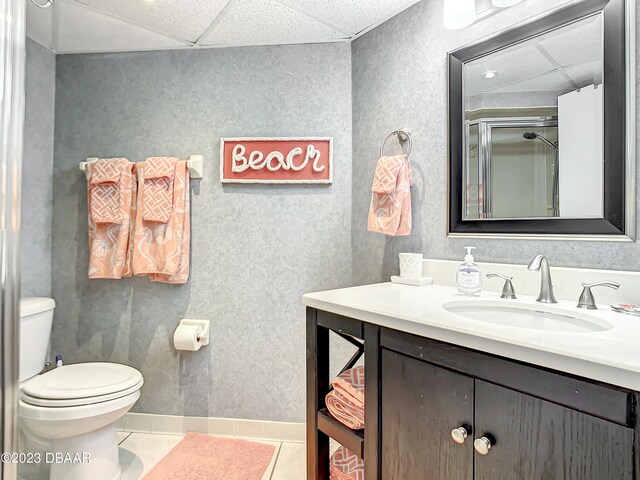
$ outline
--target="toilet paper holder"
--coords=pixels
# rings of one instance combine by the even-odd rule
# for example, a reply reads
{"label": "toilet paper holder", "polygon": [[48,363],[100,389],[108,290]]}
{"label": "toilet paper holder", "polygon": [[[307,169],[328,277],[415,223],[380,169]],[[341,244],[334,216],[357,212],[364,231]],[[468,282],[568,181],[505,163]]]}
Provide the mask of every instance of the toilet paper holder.
{"label": "toilet paper holder", "polygon": [[202,328],[202,332],[198,335],[197,340],[201,342],[202,346],[206,346],[209,344],[210,320],[186,319],[182,319],[177,327],[184,326],[194,326]]}

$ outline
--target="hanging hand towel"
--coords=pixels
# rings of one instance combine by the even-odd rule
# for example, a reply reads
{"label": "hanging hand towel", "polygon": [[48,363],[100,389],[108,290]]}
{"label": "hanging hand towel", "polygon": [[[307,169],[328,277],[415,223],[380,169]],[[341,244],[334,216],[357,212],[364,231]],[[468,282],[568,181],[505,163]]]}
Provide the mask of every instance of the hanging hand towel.
{"label": "hanging hand towel", "polygon": [[389,156],[384,156],[379,159],[376,167],[372,189],[372,197],[368,219],[368,230],[392,236],[405,236],[410,234],[412,225],[410,188],[412,184],[411,168],[409,159],[405,155]]}
{"label": "hanging hand towel", "polygon": [[121,166],[117,158],[110,161],[99,161],[90,169],[89,184],[89,191],[91,207],[89,211],[93,222],[97,224],[102,223],[121,224],[123,216],[120,208],[121,194],[120,178],[122,174]]}
{"label": "hanging hand towel", "polygon": [[173,196],[174,192],[173,183],[173,179],[178,159],[171,157],[151,157],[146,159],[143,172],[139,172],[139,175],[144,174],[144,178],[140,178],[139,181],[144,183],[144,193],[142,215],[143,221],[150,222],[157,222],[166,223],[169,219],[173,210]]}
{"label": "hanging hand towel", "polygon": [[[134,275],[150,275],[151,280],[166,283],[182,284],[187,282],[189,275],[190,217],[190,201],[188,165],[186,161],[176,161],[172,174],[172,190],[170,214],[166,222],[148,221],[140,214],[136,219],[134,240],[133,267]],[[147,185],[144,181],[149,164],[142,162],[137,165],[139,181],[138,188],[138,209],[145,211],[144,204],[148,198],[146,191]]]}
{"label": "hanging hand towel", "polygon": [[132,234],[135,216],[136,183],[134,173],[134,164],[125,158],[114,158],[110,159],[101,159],[87,165],[88,183],[88,211],[89,261],[89,279],[118,279],[131,275],[131,260]]}

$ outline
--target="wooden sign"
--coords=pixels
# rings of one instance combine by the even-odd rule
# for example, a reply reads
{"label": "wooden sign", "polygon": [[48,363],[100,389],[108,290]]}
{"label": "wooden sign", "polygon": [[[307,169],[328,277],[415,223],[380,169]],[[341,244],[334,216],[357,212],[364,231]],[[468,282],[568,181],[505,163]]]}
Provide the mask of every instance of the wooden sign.
{"label": "wooden sign", "polygon": [[307,137],[304,138],[222,138],[220,150],[221,157],[220,172],[220,179],[222,183],[262,183],[285,184],[332,184],[333,138]]}

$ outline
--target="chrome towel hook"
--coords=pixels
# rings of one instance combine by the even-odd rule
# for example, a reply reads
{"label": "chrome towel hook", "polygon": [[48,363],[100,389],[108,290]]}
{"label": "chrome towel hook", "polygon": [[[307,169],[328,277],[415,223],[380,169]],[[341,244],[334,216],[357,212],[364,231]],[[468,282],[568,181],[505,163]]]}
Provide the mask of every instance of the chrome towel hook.
{"label": "chrome towel hook", "polygon": [[[393,131],[387,135],[381,147],[380,152],[380,157],[384,156],[383,155],[385,146],[387,142],[391,137],[396,136],[399,142],[405,156],[409,158],[412,148],[412,140],[411,135],[408,129],[404,128]],[[404,153],[403,143],[408,141],[408,152]]]}

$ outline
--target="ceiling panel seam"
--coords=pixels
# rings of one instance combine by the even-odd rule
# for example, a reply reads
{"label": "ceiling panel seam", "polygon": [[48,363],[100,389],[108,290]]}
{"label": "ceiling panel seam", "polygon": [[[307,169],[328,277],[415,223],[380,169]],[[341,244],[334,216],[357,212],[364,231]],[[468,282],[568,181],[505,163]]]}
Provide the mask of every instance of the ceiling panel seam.
{"label": "ceiling panel seam", "polygon": [[580,88],[566,70],[564,66],[559,63],[540,43],[538,39],[534,43],[535,48],[546,58],[567,81],[576,91]]}
{"label": "ceiling panel seam", "polygon": [[220,22],[224,16],[238,0],[229,0],[225,6],[207,28],[200,36],[193,45],[198,47],[202,45],[202,43],[205,39],[213,30]]}
{"label": "ceiling panel seam", "polygon": [[291,45],[327,44],[330,43],[348,43],[352,40],[349,38],[337,38],[335,39],[330,39],[316,40],[300,43],[299,41],[287,42],[278,41],[255,43],[228,43],[208,44],[199,46],[195,46],[199,49],[204,49],[213,48],[217,49],[224,48],[253,47],[268,46]]}
{"label": "ceiling panel seam", "polygon": [[85,9],[106,17],[114,19],[119,21],[142,29],[155,34],[160,35],[188,46],[193,46],[195,43],[186,39],[169,34],[165,32],[146,25],[121,16],[84,3],[78,0],[64,0],[81,7]]}
{"label": "ceiling panel seam", "polygon": [[387,16],[380,19],[364,29],[360,30],[359,32],[355,33],[351,39],[352,41],[360,37],[398,15],[414,5],[421,0],[411,0],[403,7],[394,11],[391,15],[387,15]]}
{"label": "ceiling panel seam", "polygon": [[314,20],[342,33],[350,38],[354,36],[355,32],[350,31],[342,27],[341,27],[319,15],[312,12],[304,8],[294,4],[286,0],[274,0],[284,6],[294,10]]}

